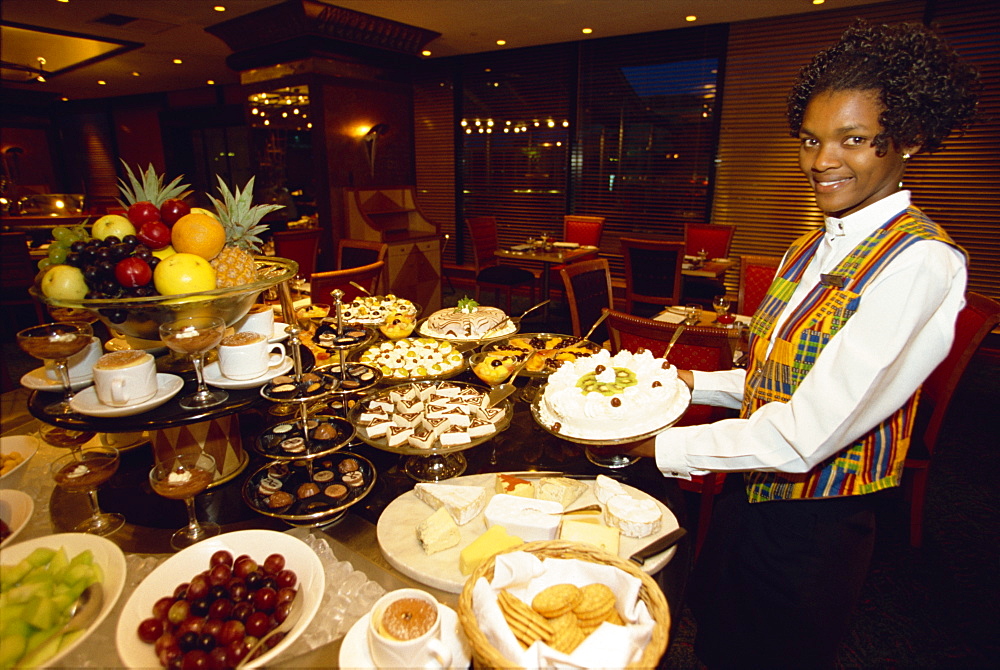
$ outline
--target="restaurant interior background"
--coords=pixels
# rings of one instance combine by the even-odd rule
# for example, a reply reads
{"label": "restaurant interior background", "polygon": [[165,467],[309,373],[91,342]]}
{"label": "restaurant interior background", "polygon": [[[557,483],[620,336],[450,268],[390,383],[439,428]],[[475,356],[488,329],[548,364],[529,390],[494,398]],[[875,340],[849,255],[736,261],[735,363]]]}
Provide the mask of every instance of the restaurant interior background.
{"label": "restaurant interior background", "polygon": [[[212,3],[191,1],[133,2],[6,0],[2,9],[5,32],[16,26],[104,38],[107,57],[68,71],[5,54],[0,144],[8,191],[85,194],[89,214],[114,206],[122,162],[187,176],[203,206],[218,174],[231,184],[256,175],[261,200],[293,199],[292,217],[315,215],[324,233],[318,270],[332,269],[335,240],[348,236],[344,188],[415,187],[419,210],[451,239],[443,247],[442,267],[453,284],[472,278],[472,256],[464,221],[466,216],[495,215],[503,246],[546,232],[558,235],[564,213],[606,216],[600,254],[609,259],[617,286],[624,285],[619,236],[655,234],[680,238],[687,221],[735,226],[732,254],[776,254],[821,218],[796,164],[796,143],[787,135],[784,98],[797,69],[859,16],[874,21],[929,21],[980,69],[985,84],[981,121],[940,155],[916,157],[906,176],[919,205],[943,225],[972,256],[969,290],[1000,297],[1000,208],[996,207],[1000,172],[1000,6],[991,0],[905,0],[876,3],[794,0],[710,4],[739,6],[741,20],[714,20],[718,7],[696,7],[697,21],[684,23],[684,2],[626,1],[623,12],[590,14],[604,2],[549,0],[532,2],[348,0],[334,6],[311,0],[230,2],[226,12],[211,11]],[[167,43],[188,63],[138,70],[139,58],[168,61]],[[734,266],[726,282],[735,295],[737,276]],[[578,31],[592,17],[594,34]],[[15,44],[4,36],[5,53]]]}

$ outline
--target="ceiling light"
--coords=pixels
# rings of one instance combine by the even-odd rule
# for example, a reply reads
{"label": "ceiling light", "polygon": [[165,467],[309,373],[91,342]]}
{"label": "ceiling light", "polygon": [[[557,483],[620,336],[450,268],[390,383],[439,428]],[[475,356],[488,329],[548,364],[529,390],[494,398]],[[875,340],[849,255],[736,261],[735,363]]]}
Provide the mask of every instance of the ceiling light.
{"label": "ceiling light", "polygon": [[178,65],[183,63],[183,60],[179,58],[176,58],[172,60],[173,65],[174,64],[178,64]]}
{"label": "ceiling light", "polygon": [[697,20],[697,16],[693,15],[689,15],[684,18],[688,22],[693,22]]}
{"label": "ceiling light", "polygon": [[226,11],[226,7],[221,5],[217,5],[213,7],[214,11],[221,12],[222,12]]}
{"label": "ceiling light", "polygon": [[210,85],[215,85],[215,81],[211,79],[210,79],[206,81],[206,84],[212,86]]}
{"label": "ceiling light", "polygon": [[496,41],[496,43],[498,46],[502,46],[506,45],[506,40],[500,39]]}
{"label": "ceiling light", "polygon": [[139,77],[140,76],[140,72],[136,71],[134,71],[130,74],[135,77]]}
{"label": "ceiling light", "polygon": [[812,4],[817,5],[819,5],[824,4],[825,0],[812,0]]}
{"label": "ceiling light", "polygon": [[584,34],[592,34],[593,30],[590,28],[583,28],[581,32]]}
{"label": "ceiling light", "polygon": [[428,57],[432,55],[432,52],[429,50],[423,50],[421,53],[422,56]]}
{"label": "ceiling light", "polygon": [[106,85],[107,82],[104,80],[98,80],[97,83],[99,85]]}

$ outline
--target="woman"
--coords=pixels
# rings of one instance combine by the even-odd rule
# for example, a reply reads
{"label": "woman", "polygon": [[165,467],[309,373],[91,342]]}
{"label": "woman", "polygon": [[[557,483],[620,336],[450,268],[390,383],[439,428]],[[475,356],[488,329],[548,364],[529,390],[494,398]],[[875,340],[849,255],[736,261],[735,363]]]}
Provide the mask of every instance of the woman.
{"label": "woman", "polygon": [[966,284],[966,257],[945,232],[910,203],[910,194],[900,186],[911,156],[940,148],[946,136],[970,123],[976,107],[977,75],[941,40],[921,25],[872,26],[859,22],[803,69],[789,97],[788,114],[792,135],[800,140],[799,162],[826,217],[825,228],[801,237],[788,250],[772,286],[750,324],[750,363],[747,370],[708,373],[681,371],[697,402],[741,409],[740,418],[707,425],[673,429],[633,448],[632,453],[654,457],[664,475],[685,478],[708,471],[747,473],[744,481],[721,497],[692,582],[692,604],[698,623],[697,654],[711,667],[832,667],[871,558],[878,491],[899,485],[920,384],[949,351]]}

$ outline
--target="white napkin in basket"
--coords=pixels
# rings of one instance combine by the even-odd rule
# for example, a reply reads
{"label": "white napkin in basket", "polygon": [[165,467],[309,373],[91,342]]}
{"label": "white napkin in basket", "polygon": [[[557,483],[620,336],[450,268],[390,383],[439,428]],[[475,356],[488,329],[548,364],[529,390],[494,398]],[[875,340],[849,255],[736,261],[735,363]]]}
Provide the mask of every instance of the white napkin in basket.
{"label": "white napkin in basket", "polygon": [[[512,552],[496,557],[493,584],[481,577],[474,586],[472,601],[473,612],[481,630],[501,654],[526,668],[621,668],[638,659],[651,639],[655,624],[645,604],[639,597],[642,581],[615,567],[576,559],[539,558],[527,552]],[[580,586],[597,582],[607,584],[616,595],[619,612],[627,625],[623,627],[605,623],[595,631],[569,656],[538,642],[523,650],[505,620],[497,602],[497,594],[502,588],[529,604],[537,593],[553,584],[570,583]]]}

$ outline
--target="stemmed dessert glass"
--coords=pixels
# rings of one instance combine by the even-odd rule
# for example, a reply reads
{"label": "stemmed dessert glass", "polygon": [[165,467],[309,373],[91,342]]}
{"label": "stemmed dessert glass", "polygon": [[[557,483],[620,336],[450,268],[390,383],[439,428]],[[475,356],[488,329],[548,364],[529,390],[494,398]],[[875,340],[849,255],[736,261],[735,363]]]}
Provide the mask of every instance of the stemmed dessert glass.
{"label": "stemmed dessert glass", "polygon": [[717,315],[716,322],[723,324],[732,324],[735,319],[729,315],[729,309],[731,305],[731,301],[728,296],[723,294],[724,295],[716,295],[713,299],[713,307]]}
{"label": "stemmed dessert glass", "polygon": [[206,317],[186,317],[159,325],[160,337],[166,346],[177,353],[190,355],[197,378],[197,391],[179,400],[179,406],[185,409],[200,409],[216,406],[226,401],[229,397],[226,391],[219,389],[209,389],[205,381],[203,372],[205,354],[219,345],[225,333],[226,326],[224,321],[218,317],[204,316]]}
{"label": "stemmed dessert glass", "polygon": [[101,512],[97,496],[97,488],[111,478],[119,467],[119,450],[110,447],[96,446],[75,450],[55,460],[50,467],[51,474],[57,486],[69,493],[88,493],[92,515],[75,527],[75,531],[104,536],[112,533],[123,527],[125,520],[124,516],[118,513]]}
{"label": "stemmed dessert glass", "polygon": [[73,413],[69,403],[73,397],[67,362],[69,358],[90,345],[93,335],[92,327],[89,323],[81,321],[69,321],[65,322],[43,324],[25,329],[16,334],[17,343],[21,349],[30,355],[41,360],[53,362],[63,388],[63,400],[47,405],[44,409],[45,414],[58,415]]}
{"label": "stemmed dessert glass", "polygon": [[194,503],[195,496],[204,491],[213,480],[216,469],[216,461],[211,455],[203,452],[174,453],[169,460],[162,461],[153,466],[149,474],[150,485],[156,493],[166,498],[176,500],[180,499],[185,502],[189,523],[174,533],[171,538],[171,546],[176,550],[180,550],[220,533],[220,526],[211,522],[199,522]]}

